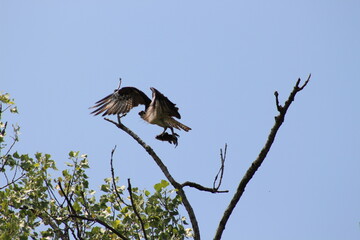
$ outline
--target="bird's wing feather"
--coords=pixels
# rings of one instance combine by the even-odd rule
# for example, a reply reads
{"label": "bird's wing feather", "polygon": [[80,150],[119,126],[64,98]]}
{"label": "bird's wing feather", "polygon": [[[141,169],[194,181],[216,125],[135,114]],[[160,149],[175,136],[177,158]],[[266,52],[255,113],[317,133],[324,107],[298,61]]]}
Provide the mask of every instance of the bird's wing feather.
{"label": "bird's wing feather", "polygon": [[165,96],[155,88],[151,88],[151,89],[153,93],[153,103],[155,107],[156,111],[158,111],[158,115],[164,115],[173,116],[179,119],[181,118],[181,116],[178,111],[179,110],[178,107]]}
{"label": "bird's wing feather", "polygon": [[133,108],[141,104],[147,108],[151,101],[142,91],[136,88],[132,87],[124,87],[114,91],[114,93],[109,95],[98,101],[95,104],[92,108],[96,108],[91,114],[97,115],[102,114],[102,116],[109,115],[121,114],[125,114],[129,112]]}

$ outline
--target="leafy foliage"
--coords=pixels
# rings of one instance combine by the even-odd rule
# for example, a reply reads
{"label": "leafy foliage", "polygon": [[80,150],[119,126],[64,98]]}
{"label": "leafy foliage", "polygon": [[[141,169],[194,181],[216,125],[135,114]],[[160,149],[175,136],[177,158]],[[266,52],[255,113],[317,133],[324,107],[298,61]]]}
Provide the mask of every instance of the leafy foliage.
{"label": "leafy foliage", "polygon": [[[160,183],[155,184],[153,193],[147,190],[140,190],[136,187],[131,189],[124,186],[118,186],[119,178],[106,178],[100,188],[100,194],[89,188],[89,178],[85,172],[90,166],[86,155],[72,150],[69,154],[69,160],[65,169],[60,172],[57,168],[55,162],[49,154],[37,153],[33,156],[19,153],[13,150],[15,145],[18,141],[19,127],[14,126],[11,144],[7,143],[9,138],[5,138],[7,131],[7,122],[1,122],[3,113],[7,110],[11,113],[17,113],[17,109],[8,94],[0,94],[0,174],[0,239],[120,239],[184,239],[191,236],[191,229],[185,229],[186,222],[184,217],[180,217],[179,208],[181,201],[180,196],[176,194],[176,190],[167,189],[169,183],[163,179]],[[143,223],[145,232],[141,227]],[[135,208],[139,215],[135,214]],[[130,201],[130,194],[133,201]]]}

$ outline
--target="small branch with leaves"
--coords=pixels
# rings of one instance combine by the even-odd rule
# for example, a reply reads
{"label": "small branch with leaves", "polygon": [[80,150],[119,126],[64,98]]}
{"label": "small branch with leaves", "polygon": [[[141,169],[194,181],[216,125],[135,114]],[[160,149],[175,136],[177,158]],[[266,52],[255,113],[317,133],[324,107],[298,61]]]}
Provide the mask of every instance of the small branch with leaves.
{"label": "small branch with leaves", "polygon": [[[72,203],[68,195],[64,190],[60,181],[58,181],[58,185],[61,193],[64,197],[69,209],[70,215],[69,213],[69,217],[77,219],[85,220],[98,223],[103,226],[110,231],[115,234],[119,237],[124,240],[129,240],[118,231],[109,225],[105,222],[100,219],[96,218],[94,218],[78,215],[75,209],[74,208]],[[79,239],[83,239],[81,236],[80,226],[79,225],[78,221],[75,221],[76,228],[78,233],[77,236]]]}

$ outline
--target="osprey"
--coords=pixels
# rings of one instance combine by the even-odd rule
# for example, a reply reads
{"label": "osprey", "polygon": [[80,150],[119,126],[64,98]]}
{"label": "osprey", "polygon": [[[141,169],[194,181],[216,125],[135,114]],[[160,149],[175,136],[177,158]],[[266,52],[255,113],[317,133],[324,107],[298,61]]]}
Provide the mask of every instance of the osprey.
{"label": "osprey", "polygon": [[[123,117],[133,108],[139,105],[144,105],[146,110],[139,112],[140,117],[148,123],[157,125],[164,128],[163,132],[155,138],[159,140],[168,141],[177,145],[177,140],[178,134],[174,133],[174,128],[188,132],[191,128],[177,121],[173,117],[180,119],[181,117],[175,104],[170,101],[169,99],[156,89],[152,87],[150,88],[152,92],[152,99],[148,98],[144,92],[134,87],[124,87],[117,89],[111,94],[96,102],[92,108],[97,108],[90,113],[96,115],[102,114],[102,116],[111,115],[118,115],[119,118]],[[165,131],[169,128],[171,130],[172,136]]]}

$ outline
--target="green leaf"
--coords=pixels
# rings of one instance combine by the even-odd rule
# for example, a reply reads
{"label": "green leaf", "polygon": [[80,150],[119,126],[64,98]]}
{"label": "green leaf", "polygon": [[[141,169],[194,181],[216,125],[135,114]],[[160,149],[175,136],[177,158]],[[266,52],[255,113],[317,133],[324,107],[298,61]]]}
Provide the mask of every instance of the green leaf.
{"label": "green leaf", "polygon": [[104,184],[102,185],[101,186],[101,191],[106,192],[110,192],[109,186]]}
{"label": "green leaf", "polygon": [[74,165],[74,164],[67,162],[64,163],[69,167],[73,167]]}
{"label": "green leaf", "polygon": [[40,159],[42,157],[42,153],[37,152],[35,155],[36,159]]}
{"label": "green leaf", "polygon": [[10,105],[14,104],[14,102],[10,100],[10,95],[7,93],[3,94],[0,94],[0,101],[6,104]]}
{"label": "green leaf", "polygon": [[79,154],[78,150],[77,152],[73,151],[70,151],[69,153],[69,157],[77,157]]}
{"label": "green leaf", "polygon": [[169,185],[169,182],[165,180],[161,180],[161,183],[164,189],[165,188]]}
{"label": "green leaf", "polygon": [[154,185],[154,189],[158,192],[161,192],[162,190],[162,189],[166,188],[169,184],[166,180],[161,180],[161,182]]}
{"label": "green leaf", "polygon": [[79,201],[78,203],[77,201],[73,203],[73,207],[75,211],[79,212],[81,209],[81,205],[80,207]]}
{"label": "green leaf", "polygon": [[154,189],[158,192],[160,192],[162,188],[161,183],[158,183],[154,185]]}
{"label": "green leaf", "polygon": [[20,156],[18,152],[16,151],[17,152],[13,153],[13,157],[17,159],[20,159]]}

